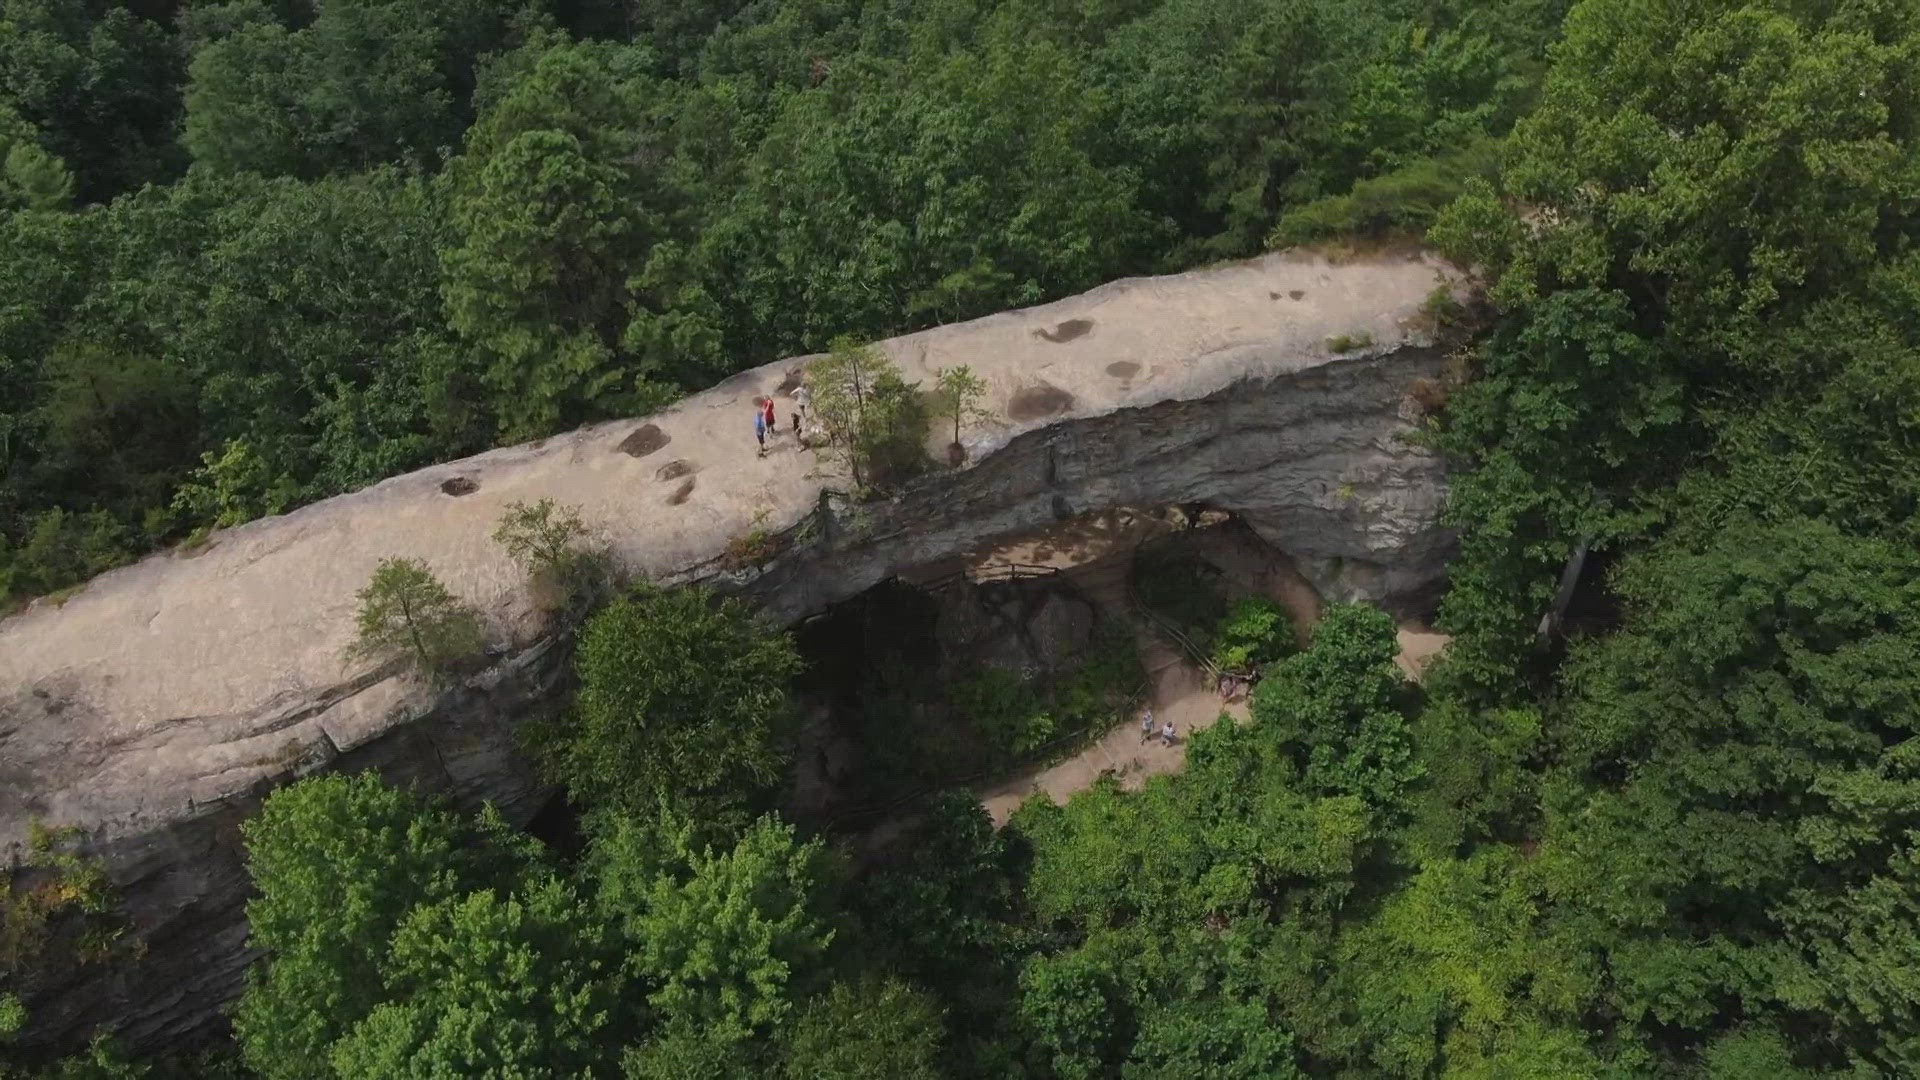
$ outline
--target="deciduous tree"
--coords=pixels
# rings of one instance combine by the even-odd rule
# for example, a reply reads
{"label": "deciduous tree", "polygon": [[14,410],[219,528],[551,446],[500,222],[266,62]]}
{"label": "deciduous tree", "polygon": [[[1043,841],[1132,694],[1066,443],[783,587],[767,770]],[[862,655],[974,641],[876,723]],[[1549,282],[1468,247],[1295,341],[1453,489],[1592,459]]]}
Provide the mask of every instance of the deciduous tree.
{"label": "deciduous tree", "polygon": [[235,1030],[252,1068],[271,1080],[331,1079],[330,1046],[389,996],[383,976],[391,938],[417,907],[450,900],[469,890],[512,881],[533,855],[496,817],[473,823],[390,787],[371,774],[349,777],[335,774],[310,779],[276,793],[244,828],[250,873],[258,896],[247,904],[251,941],[264,954],[235,1015]]}
{"label": "deciduous tree", "polygon": [[542,755],[550,771],[584,805],[616,811],[652,813],[662,799],[705,807],[709,812],[752,803],[784,775],[790,722],[786,682],[800,666],[788,637],[759,625],[739,600],[718,600],[700,589],[666,590],[643,589],[614,601],[588,621],[582,633],[577,662],[582,686],[573,711],[542,738]]}
{"label": "deciduous tree", "polygon": [[444,587],[421,560],[392,557],[381,562],[368,585],[359,592],[358,634],[352,651],[369,659],[402,658],[427,673],[439,673],[476,655],[485,644],[478,614]]}
{"label": "deciduous tree", "polygon": [[697,833],[668,813],[651,822],[633,818],[610,820],[597,843],[593,861],[601,881],[599,908],[623,933],[635,967],[654,987],[647,1001],[669,1021],[733,1040],[767,1033],[789,1015],[797,999],[822,979],[821,957],[835,933],[826,925],[829,873],[821,841],[797,842],[792,827],[770,817],[756,821],[727,846],[694,846]]}

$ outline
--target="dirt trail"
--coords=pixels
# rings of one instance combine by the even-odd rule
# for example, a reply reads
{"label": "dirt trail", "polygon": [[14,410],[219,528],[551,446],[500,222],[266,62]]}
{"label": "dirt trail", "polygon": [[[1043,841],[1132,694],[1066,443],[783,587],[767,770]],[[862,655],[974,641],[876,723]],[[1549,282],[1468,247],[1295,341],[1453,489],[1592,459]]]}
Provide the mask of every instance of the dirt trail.
{"label": "dirt trail", "polygon": [[[1138,790],[1150,777],[1183,769],[1188,737],[1216,723],[1223,713],[1245,720],[1249,714],[1246,699],[1224,703],[1207,673],[1168,642],[1134,611],[1127,586],[1133,550],[1141,541],[1178,528],[1163,516],[1123,508],[1064,524],[1058,529],[977,555],[968,569],[984,577],[1009,564],[1060,567],[1107,619],[1130,627],[1149,683],[1147,697],[1157,726],[1173,721],[1177,740],[1169,747],[1157,736],[1143,741],[1137,712],[1076,756],[1036,772],[1006,780],[979,793],[996,827],[1004,825],[1014,810],[1034,793],[1043,792],[1058,805],[1112,772],[1126,790]],[[1194,550],[1240,587],[1273,600],[1289,610],[1304,645],[1321,612],[1321,599],[1288,557],[1267,547],[1249,532],[1230,526],[1196,533]],[[1411,621],[1398,628],[1400,651],[1395,662],[1414,680],[1450,639]]]}
{"label": "dirt trail", "polygon": [[[1058,804],[1093,785],[1103,773],[1113,772],[1128,790],[1140,788],[1149,776],[1179,771],[1184,765],[1187,741],[1192,733],[1215,724],[1223,711],[1222,701],[1204,671],[1168,644],[1131,610],[1125,580],[1131,569],[1129,551],[1122,551],[1098,562],[1070,568],[1066,572],[1106,618],[1130,626],[1149,682],[1148,696],[1157,728],[1170,720],[1175,725],[1176,741],[1169,747],[1157,736],[1142,740],[1138,715],[1131,716],[1077,756],[1035,773],[1009,780],[982,792],[982,799],[996,826],[1004,825],[1013,811],[1033,793],[1043,791]],[[1242,719],[1247,715],[1244,701],[1226,705],[1225,710]]]}

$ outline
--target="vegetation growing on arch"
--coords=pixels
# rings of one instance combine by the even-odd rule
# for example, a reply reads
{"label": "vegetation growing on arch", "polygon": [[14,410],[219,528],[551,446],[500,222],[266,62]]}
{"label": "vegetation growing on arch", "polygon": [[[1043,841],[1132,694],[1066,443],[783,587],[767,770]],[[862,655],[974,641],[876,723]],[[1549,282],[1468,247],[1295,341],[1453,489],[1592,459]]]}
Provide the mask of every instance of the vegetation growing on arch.
{"label": "vegetation growing on arch", "polygon": [[441,676],[478,655],[485,645],[480,617],[471,607],[453,595],[420,560],[396,558],[382,560],[368,584],[357,594],[360,604],[357,620],[357,635],[350,652],[362,658],[382,661],[399,660],[430,676]]}
{"label": "vegetation growing on arch", "polygon": [[943,420],[951,419],[953,434],[949,450],[952,464],[959,464],[964,457],[964,448],[961,443],[961,432],[963,424],[992,418],[992,412],[979,405],[986,393],[986,385],[966,364],[941,368],[937,373],[935,390],[936,410]]}
{"label": "vegetation growing on arch", "polygon": [[904,381],[897,368],[876,345],[844,337],[836,340],[830,354],[809,364],[805,378],[812,395],[812,406],[829,436],[828,452],[844,463],[856,487],[864,490],[890,487],[922,471],[926,463],[925,445],[928,411],[915,386]]}
{"label": "vegetation growing on arch", "polygon": [[563,609],[592,598],[606,583],[612,569],[604,551],[589,546],[590,533],[576,508],[557,504],[548,497],[531,504],[518,501],[509,504],[498,523],[492,538],[528,574],[530,584],[543,605],[550,609]]}

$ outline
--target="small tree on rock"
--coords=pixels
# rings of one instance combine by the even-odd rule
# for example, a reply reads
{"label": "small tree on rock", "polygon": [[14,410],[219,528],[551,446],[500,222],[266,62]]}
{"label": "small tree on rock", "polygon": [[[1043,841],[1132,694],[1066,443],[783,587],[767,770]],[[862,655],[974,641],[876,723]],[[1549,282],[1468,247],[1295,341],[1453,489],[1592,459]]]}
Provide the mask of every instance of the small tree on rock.
{"label": "small tree on rock", "polygon": [[811,364],[806,376],[813,395],[814,408],[828,434],[835,452],[844,457],[855,485],[863,487],[881,485],[910,475],[923,465],[927,410],[914,388],[877,347],[845,337],[837,338],[829,355]]}
{"label": "small tree on rock", "polygon": [[576,508],[555,503],[553,499],[542,499],[535,503],[511,502],[492,537],[529,576],[537,591],[558,596],[561,606],[591,589],[600,562],[585,545],[589,532]]}
{"label": "small tree on rock", "polygon": [[965,364],[939,369],[936,375],[936,398],[938,410],[943,419],[951,418],[953,422],[953,437],[950,450],[953,464],[958,465],[964,458],[964,451],[961,447],[960,438],[962,425],[969,420],[978,420],[990,417],[992,413],[980,407],[979,402],[985,395],[986,383]]}
{"label": "small tree on rock", "polygon": [[368,659],[404,658],[424,672],[439,673],[479,652],[484,643],[479,616],[467,605],[449,592],[420,560],[391,557],[380,564],[368,585],[359,594],[358,636],[351,652]]}

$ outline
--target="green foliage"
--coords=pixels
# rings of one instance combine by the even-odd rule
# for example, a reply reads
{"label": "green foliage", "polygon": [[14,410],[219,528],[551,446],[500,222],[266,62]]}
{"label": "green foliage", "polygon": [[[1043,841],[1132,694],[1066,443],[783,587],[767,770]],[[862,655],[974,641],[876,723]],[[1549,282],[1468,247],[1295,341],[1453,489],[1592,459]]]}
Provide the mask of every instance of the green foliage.
{"label": "green foliage", "polygon": [[43,133],[36,142],[48,156],[35,155],[38,168],[53,164],[73,171],[80,196],[87,202],[100,202],[150,181],[164,183],[175,175],[182,161],[171,140],[179,114],[181,63],[165,24],[170,16],[155,18],[127,7],[95,5],[78,0],[11,0],[0,15],[0,104]]}
{"label": "green foliage", "polygon": [[797,842],[792,827],[767,817],[754,822],[727,848],[696,843],[693,830],[684,820],[666,815],[653,823],[631,818],[611,819],[596,843],[593,858],[601,883],[596,903],[625,939],[631,967],[652,988],[647,1002],[667,1019],[725,1042],[743,1039],[781,1023],[817,978],[820,957],[835,934],[824,921],[830,870],[820,841]]}
{"label": "green foliage", "polygon": [[60,210],[70,206],[73,193],[73,178],[65,163],[42,147],[40,132],[0,98],[0,212],[17,209]]}
{"label": "green foliage", "polygon": [[575,507],[557,505],[552,499],[544,498],[532,504],[517,501],[509,504],[492,537],[529,576],[536,593],[546,597],[550,607],[566,607],[576,601],[591,597],[601,584],[607,569],[604,555],[585,546],[591,535]]}
{"label": "green foliage", "polygon": [[329,172],[359,170],[408,158],[431,159],[456,144],[470,115],[465,107],[474,82],[473,66],[480,54],[505,42],[507,6],[469,1],[427,7],[374,0],[319,0],[307,18],[290,27],[261,6],[233,5],[230,27],[195,11],[203,37],[193,50],[185,96],[184,144],[197,163],[216,171],[312,177]]}
{"label": "green foliage", "polygon": [[966,364],[939,368],[936,378],[936,411],[944,418],[951,417],[953,424],[953,443],[958,446],[962,427],[965,422],[991,418],[993,414],[979,405],[988,387]]}
{"label": "green foliage", "polygon": [[907,656],[875,643],[873,656],[864,657],[858,730],[872,769],[860,781],[874,797],[905,796],[933,788],[1011,772],[1070,755],[1121,721],[1133,707],[1141,687],[1139,661],[1130,635],[1111,627],[1100,627],[1086,649],[1053,671],[1016,672],[987,665],[945,681],[928,681]]}
{"label": "green foliage", "polygon": [[829,435],[830,449],[846,464],[855,486],[862,488],[880,488],[908,479],[924,468],[928,411],[913,385],[905,384],[895,366],[878,347],[843,337],[835,340],[831,353],[807,366],[806,383],[813,396],[812,409]]}
{"label": "green foliage", "polygon": [[1472,1075],[1595,1076],[1603,1069],[1577,1026],[1580,1002],[1593,992],[1593,969],[1579,952],[1554,939],[1538,918],[1540,884],[1508,847],[1460,862],[1442,861],[1426,866],[1347,944],[1352,956],[1364,959],[1355,990],[1372,1057],[1384,1070],[1405,1076],[1445,1069]]}
{"label": "green foliage", "polygon": [[139,511],[165,504],[171,480],[192,463],[191,455],[182,451],[193,444],[199,426],[193,385],[178,367],[147,355],[131,355],[90,342],[67,342],[56,348],[45,365],[46,394],[38,416],[43,456],[40,463],[49,481],[91,485],[100,504],[122,520],[136,519]]}
{"label": "green foliage", "polygon": [[1399,701],[1402,680],[1393,660],[1398,649],[1393,622],[1383,611],[1358,605],[1336,605],[1325,610],[1308,650],[1273,665],[1255,693],[1252,709],[1256,724],[1298,763],[1303,789],[1322,795],[1357,795],[1378,811],[1393,807],[1419,773],[1407,721]]}
{"label": "green foliage", "polygon": [[1212,663],[1224,671],[1251,674],[1296,651],[1294,627],[1287,611],[1276,603],[1263,597],[1248,596],[1235,603],[1213,634]]}
{"label": "green foliage", "polygon": [[1831,1032],[1876,1069],[1900,1072],[1920,1059],[1910,1038],[1876,1019],[1914,1006],[1897,942],[1905,929],[1868,930],[1911,892],[1909,769],[1912,746],[1903,720],[1920,707],[1920,682],[1915,678],[1916,568],[1912,551],[1804,519],[1765,524],[1735,518],[1702,542],[1663,545],[1623,567],[1618,582],[1633,610],[1626,629],[1581,655],[1568,680],[1574,693],[1558,736],[1564,762],[1582,784],[1554,810],[1552,833],[1564,846],[1569,885],[1591,881],[1594,917],[1620,919],[1627,939],[1615,944],[1616,1002],[1626,1015],[1697,1028],[1712,1023],[1718,1010],[1689,986],[1710,985],[1762,1016],[1767,1008],[1819,1009]]}
{"label": "green foliage", "polygon": [[455,899],[466,891],[508,881],[532,858],[523,842],[512,840],[496,818],[475,824],[388,787],[369,773],[352,778],[330,774],[276,792],[244,827],[250,871],[258,895],[247,907],[253,943],[264,955],[234,1016],[235,1030],[251,1067],[267,1078],[329,1077],[330,1047],[389,997],[384,978],[392,939],[415,910]]}
{"label": "green foliage", "polygon": [[[25,850],[0,877],[0,1046],[9,1041],[25,1025],[29,1012],[20,996],[75,959],[85,963],[112,959],[110,950],[124,928],[111,914],[116,902],[103,864],[77,850],[78,828],[51,829],[36,820],[30,822]],[[0,1067],[0,1076],[12,1075]]]}
{"label": "green foliage", "polygon": [[483,378],[508,437],[528,438],[624,410],[644,411],[663,403],[660,390],[645,381],[659,360],[627,355],[623,344],[638,301],[625,280],[641,272],[659,227],[648,211],[656,181],[634,163],[649,157],[645,96],[650,89],[628,53],[581,44],[550,47],[471,130],[465,155],[454,166],[453,220],[461,240],[446,253],[445,293],[452,327],[488,353]]}
{"label": "green foliage", "polygon": [[298,494],[297,483],[284,474],[274,475],[269,464],[244,440],[231,441],[221,453],[208,452],[201,457],[201,465],[182,481],[174,496],[172,508],[176,513],[216,528],[230,527],[287,510]]}
{"label": "green foliage", "polygon": [[589,534],[576,508],[558,505],[549,497],[532,504],[518,501],[509,504],[492,538],[504,548],[510,557],[529,573],[560,567],[578,555],[577,545]]}
{"label": "green foliage", "polygon": [[1035,1039],[1048,1055],[1053,1074],[1067,1080],[1092,1080],[1107,1073],[1124,1046],[1118,996],[1107,971],[1098,960],[1079,953],[1068,953],[1055,957],[1036,958],[1021,972],[1021,1012]]}
{"label": "green foliage", "polygon": [[1661,8],[1631,0],[1602,0],[1574,8],[1537,109],[1515,129],[1505,181],[1518,200],[1547,212],[1552,223],[1521,246],[1498,284],[1499,295],[1519,302],[1557,287],[1655,287],[1649,299],[1688,342],[1736,344],[1769,309],[1800,302],[1866,270],[1915,219],[1910,192],[1920,165],[1912,140],[1920,115],[1920,91],[1901,75],[1920,55],[1920,24],[1911,16],[1860,4],[1805,8],[1727,2],[1703,8]]}
{"label": "green foliage", "polygon": [[1058,733],[1057,721],[1028,680],[1002,668],[984,668],[976,674],[954,684],[950,691],[956,713],[967,718],[998,746],[1002,746],[1016,759],[1029,755],[1054,740]]}
{"label": "green foliage", "polygon": [[126,560],[132,549],[123,527],[104,511],[90,511],[80,515],[55,508],[37,515],[16,549],[0,548],[0,586],[6,586],[8,596],[23,597],[70,588]]}
{"label": "green foliage", "polygon": [[[860,9],[841,3],[570,5],[549,12],[475,0],[424,8],[380,0],[212,4],[155,14],[66,0],[10,0],[0,34],[0,535],[17,549],[42,513],[108,513],[128,538],[123,556],[355,488],[397,473],[585,422],[648,411],[751,363],[1044,301],[1125,275],[1253,253],[1285,212],[1343,192],[1367,206],[1417,182],[1419,168],[1504,133],[1533,82],[1560,5],[1513,2],[1496,11],[1404,10],[1282,0],[1163,0],[1082,8],[1013,3]],[[930,403],[913,387],[884,381],[855,454],[861,481],[884,488],[921,470]],[[58,589],[72,582],[32,567],[14,575],[16,592]],[[100,212],[67,214],[69,178],[74,195]],[[151,414],[127,405],[153,389]]]}
{"label": "green foliage", "polygon": [[938,1080],[939,1043],[943,1034],[939,1011],[925,995],[898,981],[888,980],[852,985],[840,983],[808,1003],[794,1022],[787,1038],[786,1075],[794,1080]]}
{"label": "green foliage", "polygon": [[357,620],[357,635],[351,651],[358,657],[375,660],[401,659],[429,675],[439,675],[476,656],[485,644],[478,613],[450,593],[420,560],[389,558],[381,562],[368,584],[357,595],[360,604]]}
{"label": "green foliage", "polygon": [[1422,158],[1380,176],[1359,180],[1347,194],[1331,196],[1295,208],[1283,214],[1267,239],[1270,247],[1284,248],[1330,238],[1355,237],[1374,239],[1423,236],[1468,190],[1469,181],[1492,175],[1494,154],[1490,145],[1478,144],[1468,149],[1432,158]]}
{"label": "green foliage", "polygon": [[1007,953],[1016,931],[1013,925],[1015,889],[1009,877],[1010,847],[1004,835],[996,831],[983,807],[966,792],[949,792],[929,801],[892,862],[868,875],[848,895],[854,911],[860,916],[867,936],[862,942],[877,949],[887,958],[889,967],[976,1009],[1004,973]]}
{"label": "green foliage", "polygon": [[592,617],[582,631],[576,664],[582,684],[573,711],[540,739],[539,750],[551,776],[584,805],[624,812],[650,813],[663,800],[721,813],[756,803],[785,775],[791,719],[786,684],[800,666],[788,636],[760,627],[739,600],[716,600],[703,590],[639,590],[612,603]]}
{"label": "green foliage", "polygon": [[546,878],[509,897],[486,890],[416,906],[396,930],[381,969],[390,999],[375,1007],[333,1046],[330,1062],[340,1077],[528,1076],[542,1074],[588,1075],[607,1066],[614,1052],[610,1037],[620,1033],[620,997],[627,981],[615,952],[566,884]]}
{"label": "green foliage", "polygon": [[[0,339],[0,502],[18,513],[0,515],[0,532],[17,549],[38,517],[52,508],[80,518],[100,511],[122,538],[113,562],[186,532],[234,524],[482,445],[470,407],[457,401],[457,361],[442,330],[437,285],[438,208],[427,185],[394,171],[310,184],[193,178],[168,189],[153,189],[89,215],[1,214]],[[63,582],[31,585],[34,591],[64,587]]]}
{"label": "green foliage", "polygon": [[1485,280],[1499,281],[1517,255],[1525,234],[1523,222],[1501,199],[1492,183],[1481,177],[1466,179],[1458,196],[1436,215],[1426,239],[1455,264]]}
{"label": "green foliage", "polygon": [[1131,1054],[1119,1073],[1124,1080],[1175,1080],[1180,1077],[1210,1080],[1296,1080],[1304,1076],[1293,1063],[1294,1045],[1286,1031],[1275,1024],[1265,1008],[1250,1002],[1206,1001],[1177,1003],[1156,1009],[1143,1018]]}
{"label": "green foliage", "polygon": [[[207,4],[178,12],[52,0],[0,4],[0,583],[10,599],[68,588],[142,551],[498,443],[652,406],[748,364],[901,331],[1040,302],[1120,276],[1254,254],[1267,244],[1426,232],[1504,311],[1426,436],[1450,460],[1448,522],[1460,531],[1443,623],[1455,636],[1423,706],[1394,669],[1384,616],[1333,607],[1305,653],[1271,610],[1236,606],[1198,565],[1151,567],[1138,592],[1207,654],[1234,668],[1267,664],[1251,722],[1195,734],[1184,773],[1032,804],[997,834],[963,792],[855,848],[863,861],[852,890],[816,841],[750,817],[785,772],[785,642],[695,593],[618,600],[582,637],[576,714],[544,734],[542,760],[593,811],[593,848],[564,878],[496,823],[477,824],[366,782],[329,778],[276,794],[249,831],[264,959],[236,1019],[249,1059],[266,1075],[1904,1076],[1920,1070],[1914,913],[1920,462],[1920,18],[1909,4],[1543,0],[588,4],[519,12],[491,4]],[[1103,724],[1134,668],[1089,664],[1045,688],[993,676],[862,700],[866,772],[892,782],[1042,746],[1078,724]],[[820,363],[858,484],[886,488],[923,467],[928,422],[953,420],[956,441],[981,391],[949,368],[925,399],[878,355],[846,343]],[[88,934],[90,900],[47,906],[56,895],[11,882],[8,946]],[[1574,548],[1594,551],[1570,641],[1538,647],[1534,629]],[[537,564],[573,549],[577,533],[561,507],[521,507],[505,542]],[[64,1076],[156,1075],[103,1046],[56,1068]],[[0,1029],[18,1029],[23,998],[0,992]]]}
{"label": "green foliage", "polygon": [[1062,676],[1024,678],[1000,668],[984,668],[972,676],[955,681],[945,690],[957,720],[967,725],[995,751],[993,757],[1002,764],[1032,760],[1035,755],[1086,734],[1101,732],[1118,720],[1132,700],[1138,682],[1136,657],[1129,640],[1110,630],[1097,640],[1081,663]]}
{"label": "green foliage", "polygon": [[681,1023],[669,1023],[643,1044],[627,1051],[622,1062],[622,1076],[629,1080],[733,1080],[737,1077],[763,1074],[769,1066],[764,1048],[736,1031]]}
{"label": "green foliage", "polygon": [[1557,292],[1508,325],[1480,350],[1477,376],[1450,398],[1441,444],[1461,470],[1450,494],[1447,517],[1462,528],[1460,556],[1452,568],[1452,586],[1442,612],[1442,626],[1457,636],[1450,650],[1450,673],[1467,684],[1488,687],[1511,676],[1552,597],[1561,565],[1583,537],[1597,546],[1634,534],[1646,521],[1635,501],[1649,464],[1678,449],[1675,426],[1681,418],[1681,381],[1658,345],[1632,329],[1633,317],[1624,294],[1581,289]]}
{"label": "green foliage", "polygon": [[1455,697],[1434,701],[1415,718],[1412,728],[1417,768],[1425,781],[1415,793],[1407,844],[1421,858],[1452,857],[1463,847],[1492,840],[1511,841],[1525,837],[1533,826],[1539,784],[1535,763],[1544,748],[1544,728],[1540,715],[1532,709],[1510,708],[1474,710]]}
{"label": "green foliage", "polygon": [[1341,354],[1371,347],[1374,343],[1371,334],[1362,332],[1355,334],[1342,334],[1331,336],[1326,339],[1326,345],[1329,351],[1335,354]]}

